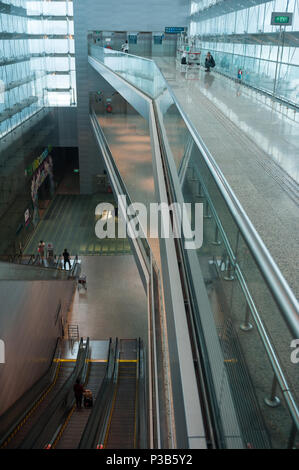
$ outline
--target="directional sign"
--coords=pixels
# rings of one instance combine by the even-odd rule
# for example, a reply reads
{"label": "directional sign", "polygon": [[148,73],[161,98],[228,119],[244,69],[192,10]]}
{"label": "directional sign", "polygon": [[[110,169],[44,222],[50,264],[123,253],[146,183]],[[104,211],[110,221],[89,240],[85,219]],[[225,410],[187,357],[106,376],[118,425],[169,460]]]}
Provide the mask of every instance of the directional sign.
{"label": "directional sign", "polygon": [[175,34],[180,33],[185,31],[185,28],[183,27],[165,27],[165,33]]}
{"label": "directional sign", "polygon": [[291,26],[292,25],[292,21],[293,13],[285,12],[273,12],[271,16],[271,25],[287,26]]}

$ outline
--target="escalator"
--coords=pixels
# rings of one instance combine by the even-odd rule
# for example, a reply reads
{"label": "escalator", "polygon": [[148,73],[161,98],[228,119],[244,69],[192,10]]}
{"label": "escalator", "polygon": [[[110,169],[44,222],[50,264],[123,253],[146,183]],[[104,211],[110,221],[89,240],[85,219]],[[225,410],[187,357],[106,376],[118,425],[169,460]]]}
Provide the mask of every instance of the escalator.
{"label": "escalator", "polygon": [[[85,343],[81,337],[76,361],[65,359],[55,356],[53,363],[55,367],[52,381],[40,394],[31,406],[16,421],[11,431],[1,443],[1,448],[14,449],[19,448],[28,449],[32,448],[37,449],[114,448],[125,449],[140,448],[146,448],[146,416],[143,349],[141,340],[116,339],[115,344],[110,338],[107,359],[95,360],[90,359],[89,338]],[[76,409],[73,391],[73,386],[78,376],[86,389],[91,390],[94,400],[93,407]]]}
{"label": "escalator", "polygon": [[89,347],[89,338],[85,343],[81,337],[79,345],[77,358],[76,361],[72,360],[55,359],[57,365],[53,382],[44,391],[41,395],[27,411],[18,419],[17,419],[12,431],[3,444],[2,448],[13,449],[20,448],[25,449],[36,448],[34,449],[44,448],[47,444],[52,433],[52,429],[56,427],[59,419],[70,396],[73,396],[73,386],[77,377],[81,377]]}
{"label": "escalator", "polygon": [[111,398],[108,418],[102,434],[102,442],[98,442],[98,448],[115,449],[131,449],[136,448],[137,438],[136,434],[137,426],[138,394],[138,361],[140,341],[136,340],[120,340],[118,355],[114,377],[114,385],[113,394]]}
{"label": "escalator", "polygon": [[89,360],[84,384],[84,388],[90,390],[95,398],[92,409],[83,407],[77,411],[75,401],[72,402],[69,409],[65,413],[63,422],[59,426],[54,435],[50,444],[52,449],[74,449],[78,447],[83,433],[86,427],[88,421],[96,405],[96,401],[101,399],[101,387],[106,376],[110,361],[115,359],[112,359],[112,342],[110,338],[108,356],[108,360],[105,362],[95,362]]}
{"label": "escalator", "polygon": [[75,369],[75,361],[69,361],[61,362],[59,358],[59,350],[54,355],[55,359],[51,368],[54,369],[53,379],[50,384],[47,384],[45,388],[21,416],[12,427],[10,432],[1,444],[1,448],[11,449],[15,449],[19,447],[31,430],[39,420],[42,415],[59,390],[63,385]]}
{"label": "escalator", "polygon": [[68,362],[58,363],[57,370],[57,374],[52,385],[50,387],[45,393],[44,397],[40,403],[36,407],[28,417],[26,421],[21,427],[14,437],[11,439],[6,448],[9,449],[15,449],[19,447],[31,430],[39,420],[41,416],[47,408],[55,395],[62,386],[73,371],[75,364]]}

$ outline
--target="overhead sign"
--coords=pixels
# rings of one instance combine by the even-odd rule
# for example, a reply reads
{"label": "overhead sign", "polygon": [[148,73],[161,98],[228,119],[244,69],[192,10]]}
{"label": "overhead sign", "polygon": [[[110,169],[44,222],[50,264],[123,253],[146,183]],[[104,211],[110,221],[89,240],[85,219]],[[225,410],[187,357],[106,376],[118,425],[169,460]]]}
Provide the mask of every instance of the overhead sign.
{"label": "overhead sign", "polygon": [[287,26],[291,26],[292,24],[293,13],[285,12],[273,12],[271,16],[271,25]]}
{"label": "overhead sign", "polygon": [[48,175],[53,176],[53,163],[52,158],[50,155],[43,161],[42,165],[39,166],[38,170],[34,173],[31,184],[31,192],[32,200],[34,201],[37,196],[38,190]]}
{"label": "overhead sign", "polygon": [[25,176],[32,176],[34,173],[39,167],[47,157],[51,151],[52,150],[52,146],[50,144],[43,152],[40,156],[35,159],[25,170]]}
{"label": "overhead sign", "polygon": [[165,33],[176,34],[180,33],[185,31],[185,27],[165,27]]}
{"label": "overhead sign", "polygon": [[137,44],[137,34],[131,34],[127,37],[129,38],[129,43],[132,44]]}

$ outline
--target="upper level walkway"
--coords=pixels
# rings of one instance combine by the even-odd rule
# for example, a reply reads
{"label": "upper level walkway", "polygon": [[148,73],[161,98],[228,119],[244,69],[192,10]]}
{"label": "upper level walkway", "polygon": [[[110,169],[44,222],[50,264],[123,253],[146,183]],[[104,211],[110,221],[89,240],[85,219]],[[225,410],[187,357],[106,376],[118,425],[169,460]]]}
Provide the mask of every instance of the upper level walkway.
{"label": "upper level walkway", "polygon": [[284,108],[267,100],[261,93],[254,93],[249,89],[213,71],[205,73],[203,68],[189,76],[177,69],[174,58],[157,57],[153,58],[171,87],[181,107],[201,136],[205,144],[219,166],[232,189],[263,240],[297,298],[299,294],[298,266],[299,262],[299,208],[299,125],[293,110],[288,117],[283,114]]}

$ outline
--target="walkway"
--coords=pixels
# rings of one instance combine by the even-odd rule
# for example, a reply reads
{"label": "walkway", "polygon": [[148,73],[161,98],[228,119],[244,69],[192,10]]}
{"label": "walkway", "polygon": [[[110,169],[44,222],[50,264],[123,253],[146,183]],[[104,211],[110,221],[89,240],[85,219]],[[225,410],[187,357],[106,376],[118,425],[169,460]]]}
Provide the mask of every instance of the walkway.
{"label": "walkway", "polygon": [[154,58],[167,80],[184,111],[199,132],[203,140],[222,171],[250,219],[262,238],[296,296],[299,297],[298,267],[299,261],[299,214],[298,210],[299,200],[299,124],[273,110],[261,101],[261,96],[256,98],[244,87],[214,72],[209,74],[201,70],[191,79],[186,79],[185,74],[176,70],[174,58]]}

